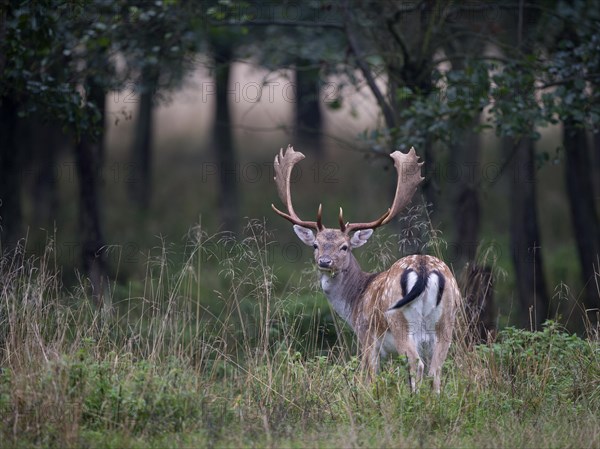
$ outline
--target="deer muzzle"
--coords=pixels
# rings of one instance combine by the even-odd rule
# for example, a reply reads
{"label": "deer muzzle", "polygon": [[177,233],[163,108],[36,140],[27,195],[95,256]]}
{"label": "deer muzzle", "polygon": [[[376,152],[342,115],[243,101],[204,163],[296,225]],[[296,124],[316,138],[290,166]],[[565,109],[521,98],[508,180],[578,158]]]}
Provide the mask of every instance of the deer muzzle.
{"label": "deer muzzle", "polygon": [[324,269],[328,270],[331,269],[333,261],[332,260],[330,257],[320,257],[318,260],[318,266],[320,269]]}

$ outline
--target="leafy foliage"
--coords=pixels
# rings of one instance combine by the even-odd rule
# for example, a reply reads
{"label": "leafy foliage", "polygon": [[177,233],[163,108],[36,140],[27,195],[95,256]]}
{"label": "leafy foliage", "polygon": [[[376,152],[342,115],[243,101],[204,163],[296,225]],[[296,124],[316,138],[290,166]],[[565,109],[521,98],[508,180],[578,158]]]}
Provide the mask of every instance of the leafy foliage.
{"label": "leafy foliage", "polygon": [[[600,117],[600,107],[598,83],[600,79],[600,38],[597,32],[600,25],[600,17],[590,1],[556,2],[554,9],[542,9],[535,12],[540,17],[538,25],[533,27],[528,38],[537,44],[527,51],[505,44],[503,58],[491,57],[483,52],[471,55],[458,67],[433,67],[431,71],[431,89],[423,89],[410,85],[400,85],[395,95],[399,104],[397,126],[393,129],[384,129],[364,138],[375,142],[390,139],[392,148],[424,147],[426,140],[448,145],[454,143],[463,131],[474,127],[474,132],[493,127],[497,135],[518,138],[524,136],[540,139],[539,128],[565,121],[571,121],[591,129],[597,129]],[[483,112],[487,122],[474,126],[474,120]],[[543,39],[535,39],[537,33],[544,35]],[[494,35],[485,35],[495,43]],[[553,30],[547,34],[548,27]]]}
{"label": "leafy foliage", "polygon": [[[77,55],[90,44],[97,47],[106,46],[108,40],[102,27],[97,29],[90,27],[85,40],[75,31],[80,24],[76,13],[73,17],[69,3],[56,4],[50,1],[12,3],[6,14],[4,24],[5,30],[0,49],[4,64],[1,76],[0,97],[12,96],[18,98],[21,105],[19,115],[24,116],[33,112],[39,112],[45,116],[53,116],[79,130],[89,128],[98,118],[96,105],[85,103],[78,86],[81,81],[80,71],[76,67]],[[64,20],[66,16],[74,20]]]}
{"label": "leafy foliage", "polygon": [[543,80],[544,85],[555,87],[552,97],[547,95],[546,100],[556,116],[560,117],[562,121],[570,121],[597,131],[600,121],[599,91],[600,75],[600,37],[597,32],[600,22],[600,14],[590,1],[578,1],[576,2],[558,2],[555,16],[548,19],[548,24],[556,29],[553,42],[548,45],[550,51],[540,76]]}
{"label": "leafy foliage", "polygon": [[143,70],[151,68],[163,74],[162,87],[170,87],[177,84],[188,66],[185,57],[198,47],[198,37],[204,17],[200,8],[187,9],[183,3],[175,1],[137,2],[125,1],[86,0],[70,2],[12,2],[6,12],[4,36],[0,48],[4,63],[0,81],[0,97],[14,97],[20,105],[19,115],[23,116],[36,112],[47,118],[55,119],[79,135],[84,131],[98,131],[100,126],[99,106],[86,98],[87,80],[91,79],[106,91],[121,89],[128,80],[136,79]]}
{"label": "leafy foliage", "polygon": [[576,403],[600,400],[600,386],[597,381],[600,377],[600,347],[596,344],[567,333],[556,322],[546,321],[543,331],[535,332],[509,327],[499,333],[497,342],[488,347],[481,347],[480,352],[489,365],[490,370],[499,373],[499,377],[493,381],[511,387],[507,392],[510,396],[517,397],[530,407],[537,407],[543,401],[571,401]]}

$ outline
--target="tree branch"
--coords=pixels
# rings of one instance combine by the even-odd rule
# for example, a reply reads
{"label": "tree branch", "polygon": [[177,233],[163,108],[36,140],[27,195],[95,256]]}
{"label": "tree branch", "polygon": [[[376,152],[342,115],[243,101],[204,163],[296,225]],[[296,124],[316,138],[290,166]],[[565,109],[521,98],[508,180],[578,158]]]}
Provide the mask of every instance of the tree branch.
{"label": "tree branch", "polygon": [[404,60],[404,64],[410,63],[410,55],[407,48],[405,43],[402,38],[397,32],[394,27],[394,23],[396,22],[403,11],[397,11],[394,15],[393,19],[388,19],[386,22],[389,31],[392,35],[394,39],[400,47],[403,55]]}
{"label": "tree branch", "polygon": [[211,26],[219,27],[220,26],[273,26],[294,27],[321,28],[329,28],[343,31],[344,26],[341,24],[330,22],[320,22],[301,20],[296,21],[280,20],[248,20],[250,21],[228,22],[211,22]]}
{"label": "tree branch", "polygon": [[579,75],[566,78],[543,84],[539,86],[536,86],[536,90],[542,90],[551,87],[567,84],[581,79],[585,81],[592,81],[600,78],[600,72],[595,74],[588,74],[587,76],[583,76]]}
{"label": "tree branch", "polygon": [[395,127],[396,125],[395,115],[393,110],[386,100],[385,97],[377,85],[369,66],[363,58],[363,53],[359,43],[351,29],[351,20],[349,10],[345,4],[344,13],[345,20],[344,27],[350,49],[354,56],[357,64],[382,111],[387,127],[391,129]]}
{"label": "tree branch", "polygon": [[[283,124],[272,126],[255,126],[240,124],[234,124],[233,128],[247,132],[264,133],[281,132],[281,131],[292,136],[294,129],[290,126]],[[365,151],[358,145],[355,144],[356,140],[350,141],[326,132],[318,132],[311,128],[313,134],[330,140],[352,151],[370,154],[370,151]],[[309,130],[310,128],[303,128],[303,130]],[[387,153],[385,156],[388,157]]]}

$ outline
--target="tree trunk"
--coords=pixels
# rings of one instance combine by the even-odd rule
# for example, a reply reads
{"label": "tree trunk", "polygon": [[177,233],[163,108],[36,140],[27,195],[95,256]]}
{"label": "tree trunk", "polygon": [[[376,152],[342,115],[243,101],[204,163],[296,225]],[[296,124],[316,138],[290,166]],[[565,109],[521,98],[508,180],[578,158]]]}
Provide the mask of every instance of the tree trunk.
{"label": "tree trunk", "polygon": [[147,68],[142,72],[141,83],[141,92],[138,113],[138,117],[135,129],[135,135],[131,158],[131,163],[133,179],[130,185],[130,195],[132,200],[139,209],[143,211],[147,210],[150,204],[152,183],[152,145],[153,117],[154,95],[158,79],[157,73],[155,69]]}
{"label": "tree trunk", "polygon": [[39,119],[34,119],[33,124],[31,150],[33,154],[33,172],[34,176],[32,188],[32,196],[34,204],[33,211],[33,223],[35,227],[51,227],[56,217],[56,212],[59,206],[59,199],[57,181],[57,158],[65,141],[65,136],[60,130],[59,123],[44,123]]}
{"label": "tree trunk", "polygon": [[319,159],[323,157],[323,150],[321,138],[323,122],[320,106],[320,81],[318,68],[309,66],[310,62],[305,60],[299,59],[296,64],[296,93],[295,136],[296,144],[302,151],[313,154]]}
{"label": "tree trunk", "polygon": [[102,230],[100,215],[101,211],[100,200],[100,173],[103,162],[103,145],[105,109],[105,97],[103,89],[93,81],[88,80],[88,97],[91,102],[97,105],[100,111],[101,121],[99,126],[103,129],[97,138],[88,133],[82,135],[75,148],[76,165],[79,182],[79,219],[82,249],[82,267],[84,272],[89,278],[92,290],[92,299],[98,310],[109,305],[104,303],[108,298],[107,292],[108,284],[107,264],[105,254],[105,242]]}
{"label": "tree trunk", "polygon": [[6,96],[0,99],[0,248],[3,252],[10,251],[16,244],[22,232],[21,178],[22,174],[22,154],[18,150],[17,131],[19,122],[17,104],[12,98]]}
{"label": "tree trunk", "polygon": [[[459,139],[461,143],[450,148],[454,162],[460,176],[455,185],[453,201],[454,222],[456,231],[456,244],[457,252],[456,267],[463,267],[467,262],[471,265],[475,262],[480,235],[480,225],[481,207],[477,187],[480,157],[480,145],[479,136],[470,127],[462,132],[463,138]],[[473,125],[477,122],[475,118]]]}
{"label": "tree trunk", "polygon": [[[438,224],[434,221],[439,215],[437,204],[438,202],[440,191],[440,187],[439,183],[440,179],[436,179],[435,172],[436,157],[431,139],[427,138],[421,154],[423,154],[422,160],[426,161],[425,168],[424,180],[421,185],[422,192],[427,206],[429,218],[434,222],[432,227],[437,228]],[[433,169],[433,173],[429,173],[427,172]]]}
{"label": "tree trunk", "polygon": [[460,280],[461,291],[464,295],[464,301],[466,325],[465,341],[469,347],[481,343],[486,343],[495,339],[496,333],[496,320],[497,312],[494,299],[493,277],[491,268],[487,266],[471,266],[463,270]]}
{"label": "tree trunk", "polygon": [[[448,186],[451,190],[451,199],[457,252],[456,253],[455,266],[459,269],[469,263],[471,273],[479,270],[486,271],[483,267],[478,268],[474,266],[480,237],[481,206],[477,187],[480,180],[479,174],[481,147],[480,134],[474,131],[479,122],[481,113],[477,110],[472,110],[472,120],[458,131],[456,142],[450,145],[450,158],[459,176],[456,180],[448,182]],[[452,70],[464,71],[466,66],[465,55],[479,56],[483,50],[483,42],[479,39],[457,33],[457,37],[449,41],[444,48],[451,61]]]}
{"label": "tree trunk", "polygon": [[595,191],[595,195],[597,204],[600,205],[600,131],[593,133],[593,165],[592,178],[594,179],[595,183],[594,187]]}
{"label": "tree trunk", "polygon": [[221,220],[222,229],[234,232],[238,231],[239,215],[237,184],[239,177],[239,167],[236,167],[236,158],[233,141],[231,115],[229,101],[229,88],[230,72],[233,55],[233,50],[228,43],[213,45],[215,62],[216,98],[216,111],[213,132],[214,149],[218,167],[219,181],[218,207]]}
{"label": "tree trunk", "polygon": [[596,288],[594,266],[598,264],[598,259],[600,252],[600,229],[594,199],[594,188],[591,176],[592,164],[589,152],[586,130],[569,121],[565,121],[563,141],[566,155],[565,162],[566,184],[574,232],[578,250],[581,273],[585,293],[583,297],[583,305],[588,312],[588,316],[593,320],[600,308],[600,298]]}
{"label": "tree trunk", "polygon": [[523,321],[525,325],[529,324],[536,331],[548,316],[549,305],[541,254],[541,241],[537,213],[536,184],[533,141],[527,137],[522,137],[518,142],[507,138],[507,155],[516,150],[511,163],[511,184],[510,201],[511,206],[510,219],[511,253],[515,270],[515,279],[518,299],[523,313]]}

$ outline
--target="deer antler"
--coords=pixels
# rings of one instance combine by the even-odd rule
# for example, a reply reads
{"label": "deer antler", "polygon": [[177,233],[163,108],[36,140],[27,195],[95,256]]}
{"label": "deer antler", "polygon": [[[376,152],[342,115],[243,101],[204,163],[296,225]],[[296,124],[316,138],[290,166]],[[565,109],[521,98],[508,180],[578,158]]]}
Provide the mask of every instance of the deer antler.
{"label": "deer antler", "polygon": [[389,208],[381,217],[374,221],[365,223],[345,223],[343,217],[343,211],[340,206],[339,218],[338,218],[340,226],[341,231],[344,232],[349,233],[355,230],[364,229],[374,229],[382,225],[384,220],[387,218],[390,212]]}
{"label": "deer antler", "polygon": [[281,211],[272,204],[272,209],[278,214],[289,221],[297,225],[319,231],[323,229],[322,222],[322,208],[320,204],[317,215],[317,221],[302,221],[295,212],[292,204],[290,186],[290,179],[292,170],[296,163],[297,163],[306,157],[300,152],[296,152],[290,144],[284,153],[281,148],[279,154],[275,156],[274,165],[275,176],[274,178],[279,196],[282,201],[286,206],[288,214]]}
{"label": "deer antler", "polygon": [[[421,175],[421,167],[423,163],[418,161],[418,156],[413,147],[407,154],[396,151],[389,156],[394,159],[394,164],[398,176],[395,196],[391,207],[375,221],[363,223],[344,223],[342,207],[339,213],[339,223],[341,231],[347,233],[362,229],[375,229],[391,221],[411,200],[418,186],[424,179]],[[274,161],[275,179],[279,197],[286,206],[288,213],[282,212],[272,204],[273,210],[278,214],[292,223],[319,231],[323,230],[322,221],[322,208],[320,204],[317,215],[317,221],[304,221],[300,219],[293,209],[290,190],[290,179],[293,166],[306,157],[302,153],[294,151],[291,145],[284,152],[282,148]]]}
{"label": "deer antler", "polygon": [[344,224],[342,209],[340,208],[339,222],[342,231],[348,233],[355,230],[366,229],[374,229],[387,223],[393,219],[411,200],[419,184],[424,179],[421,175],[421,167],[423,163],[418,161],[418,157],[413,146],[407,154],[396,151],[389,156],[394,159],[394,163],[398,176],[395,196],[391,208],[386,211],[382,216],[373,222],[365,223],[353,223]]}

